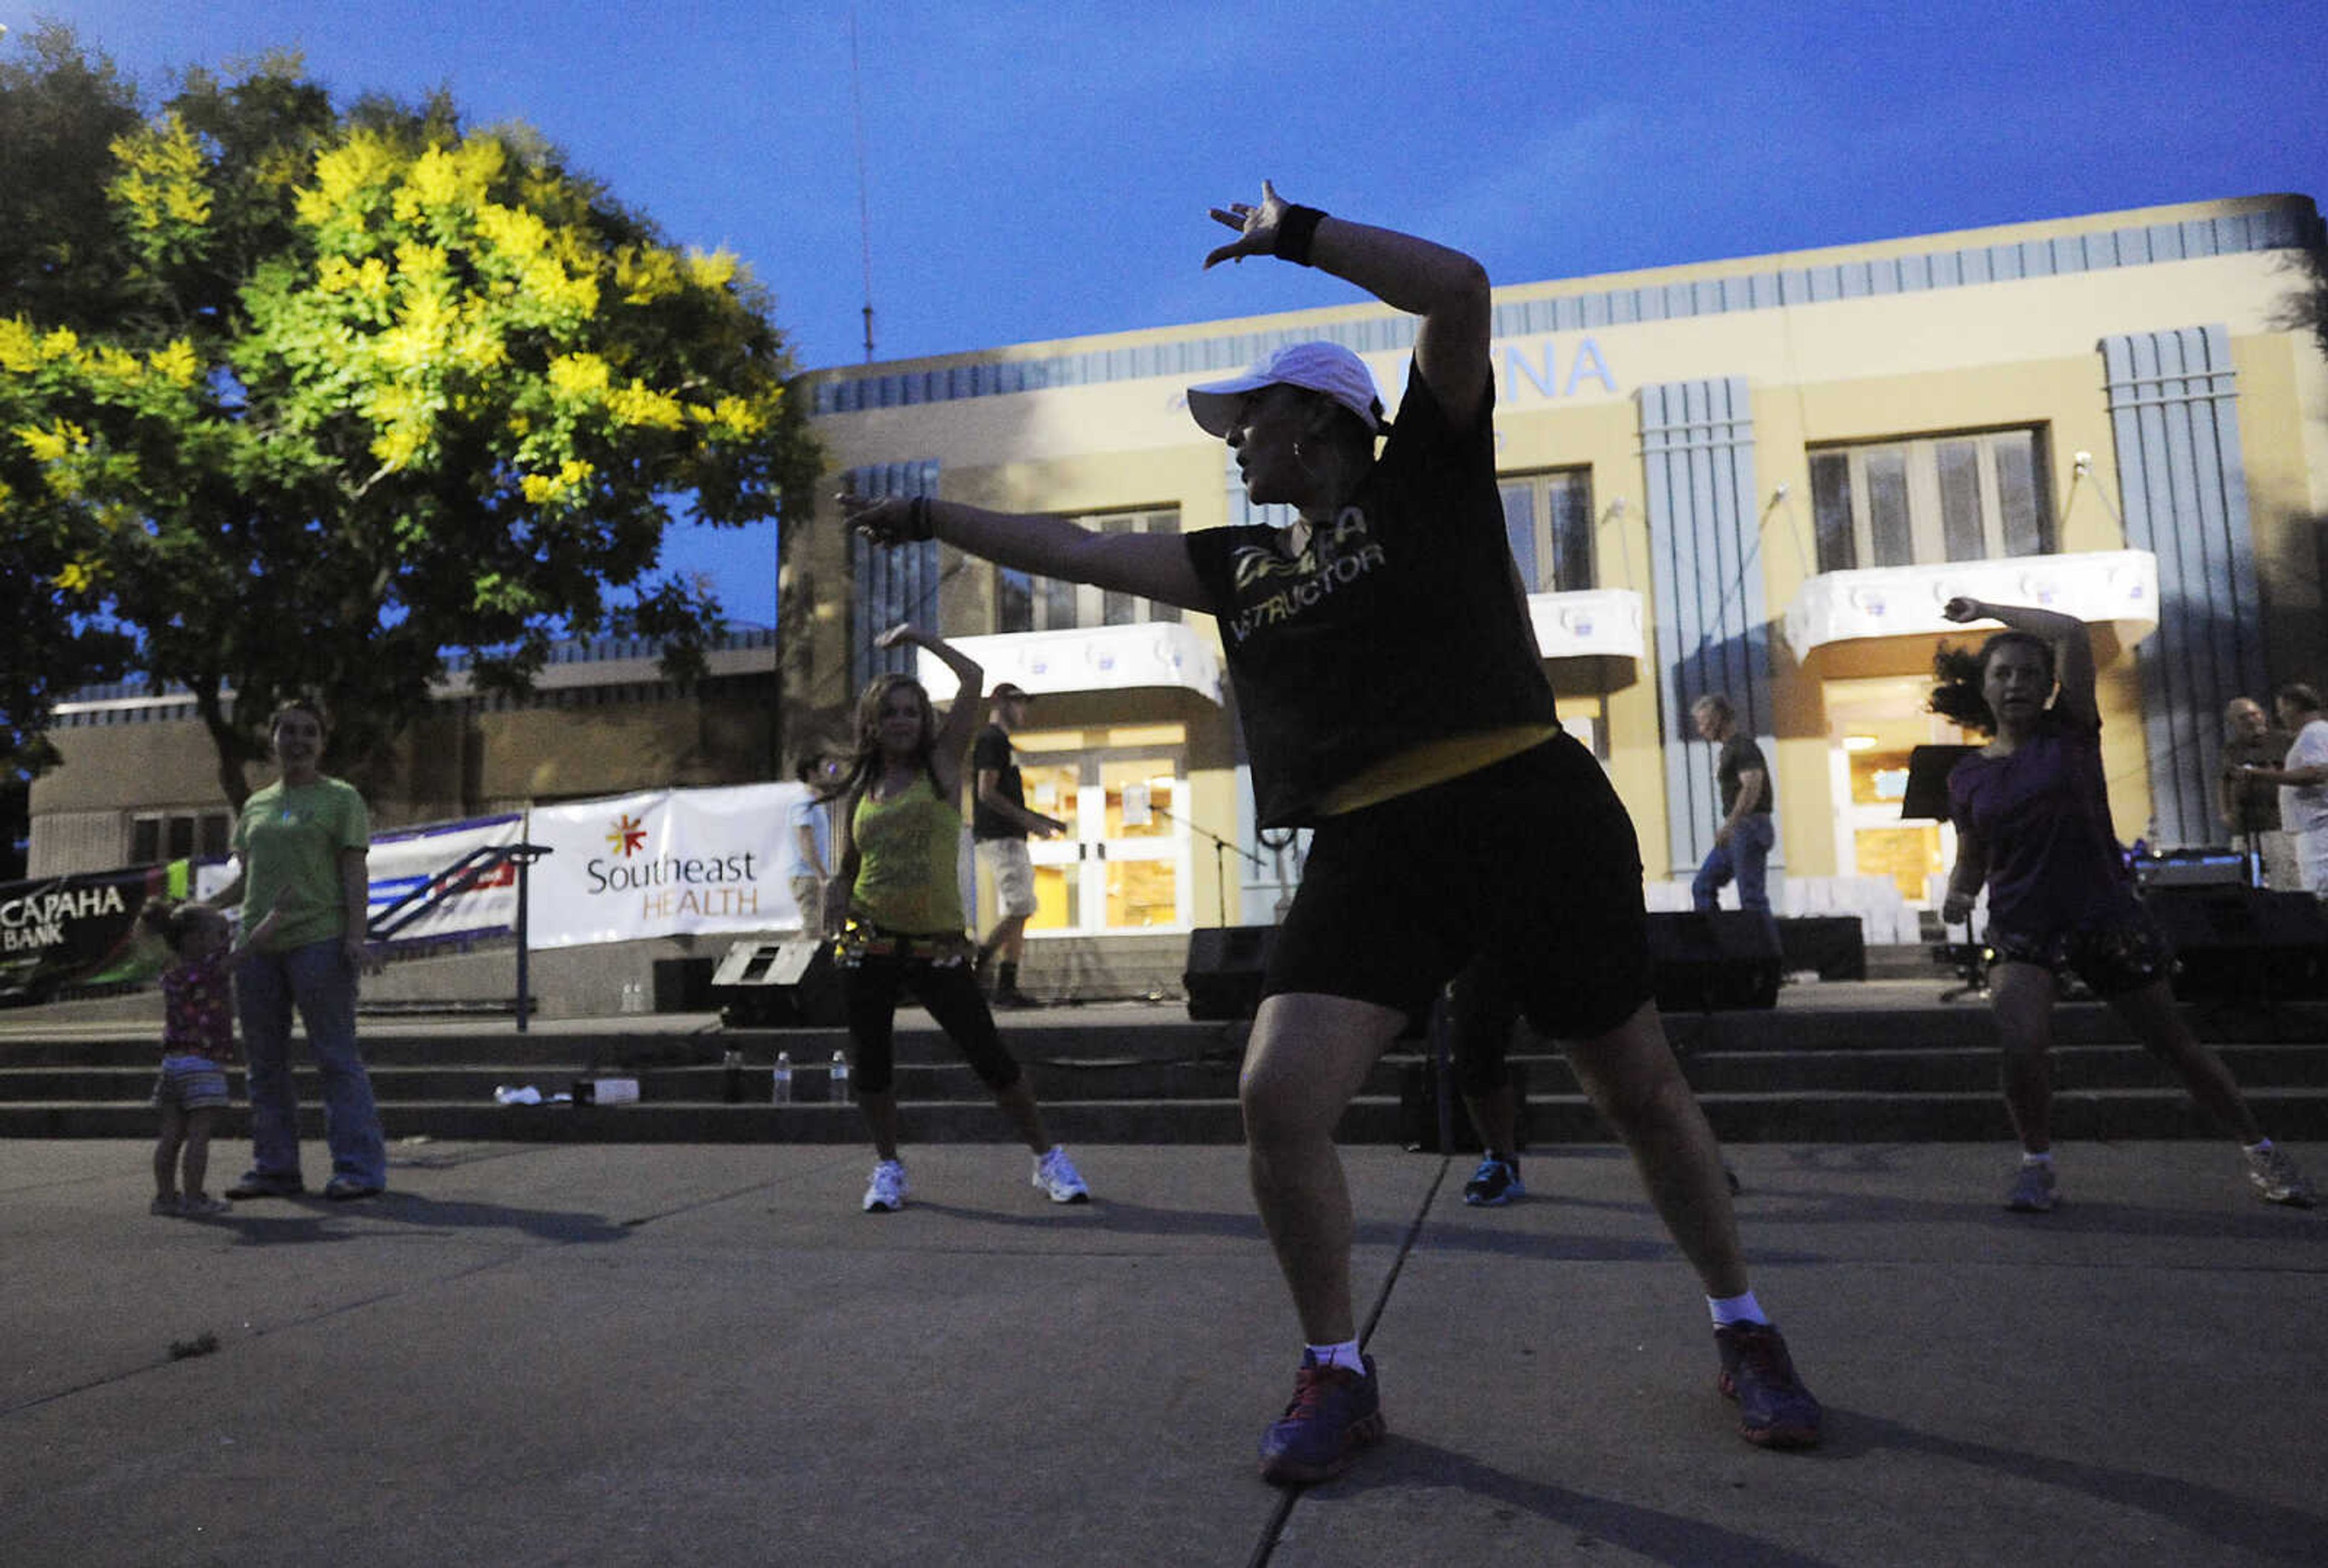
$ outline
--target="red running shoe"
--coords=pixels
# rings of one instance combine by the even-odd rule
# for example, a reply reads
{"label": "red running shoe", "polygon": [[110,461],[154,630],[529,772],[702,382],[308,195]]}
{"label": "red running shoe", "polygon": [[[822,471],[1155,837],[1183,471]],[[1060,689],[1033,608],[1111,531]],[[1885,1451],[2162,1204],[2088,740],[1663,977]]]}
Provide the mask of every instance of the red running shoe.
{"label": "red running shoe", "polygon": [[1769,1448],[1793,1449],[1816,1447],[1821,1438],[1822,1408],[1794,1371],[1784,1340],[1772,1324],[1741,1322],[1716,1328],[1716,1337],[1722,1365],[1718,1385],[1721,1393],[1740,1404],[1740,1434],[1751,1443]]}
{"label": "red running shoe", "polygon": [[1277,1485],[1306,1485],[1328,1479],[1347,1469],[1359,1450],[1382,1440],[1387,1429],[1380,1410],[1374,1359],[1366,1356],[1364,1375],[1338,1366],[1319,1366],[1306,1348],[1292,1398],[1281,1417],[1266,1431],[1260,1450],[1260,1474],[1264,1480]]}

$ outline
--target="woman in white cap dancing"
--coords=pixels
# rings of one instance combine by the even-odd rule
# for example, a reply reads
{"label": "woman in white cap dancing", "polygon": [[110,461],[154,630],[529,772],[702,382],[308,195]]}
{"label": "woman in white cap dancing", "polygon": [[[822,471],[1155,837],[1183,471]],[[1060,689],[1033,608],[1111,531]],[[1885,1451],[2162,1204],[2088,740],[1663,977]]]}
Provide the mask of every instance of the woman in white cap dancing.
{"label": "woman in white cap dancing", "polygon": [[1263,202],[1213,211],[1237,235],[1205,263],[1271,256],[1322,269],[1417,317],[1410,377],[1393,431],[1365,363],[1336,343],[1293,343],[1243,375],[1188,390],[1191,415],[1234,450],[1250,501],[1293,507],[1290,528],[1232,527],[1178,535],[1097,533],[1059,518],[1000,514],[947,501],[842,499],[853,523],[877,541],[935,538],[1010,568],[1135,594],[1216,615],[1236,690],[1262,825],[1315,830],[1303,882],[1274,944],[1241,1083],[1253,1193],[1306,1338],[1293,1399],[1263,1440],[1262,1475],[1282,1485],[1330,1478],[1385,1431],[1374,1361],[1358,1346],[1349,1274],[1353,1214],[1332,1129],[1400,1026],[1477,953],[1503,961],[1532,1024],[1563,1041],[1579,1078],[1631,1148],[1655,1206],[1705,1286],[1715,1322],[1722,1391],[1739,1400],[1744,1437],[1769,1447],[1816,1443],[1821,1413],[1750,1291],[1716,1141],[1671,1054],[1653,1002],[1638,846],[1629,819],[1591,754],[1560,729],[1505,536],[1494,465],[1488,279],[1472,258],[1421,239],[1290,205],[1265,184]]}

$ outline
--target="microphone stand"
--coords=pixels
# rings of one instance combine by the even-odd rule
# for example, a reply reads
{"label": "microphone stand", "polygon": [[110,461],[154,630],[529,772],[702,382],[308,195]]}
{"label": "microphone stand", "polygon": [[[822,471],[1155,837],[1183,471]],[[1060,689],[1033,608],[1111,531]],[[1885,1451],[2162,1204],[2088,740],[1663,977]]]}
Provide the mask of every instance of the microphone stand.
{"label": "microphone stand", "polygon": [[1233,851],[1263,871],[1270,869],[1269,863],[1240,845],[1233,844],[1208,830],[1151,802],[1149,809],[1158,815],[1208,840],[1215,848],[1216,866],[1216,891],[1218,895],[1221,927],[1225,929],[1229,924],[1226,917],[1226,886],[1225,855]]}

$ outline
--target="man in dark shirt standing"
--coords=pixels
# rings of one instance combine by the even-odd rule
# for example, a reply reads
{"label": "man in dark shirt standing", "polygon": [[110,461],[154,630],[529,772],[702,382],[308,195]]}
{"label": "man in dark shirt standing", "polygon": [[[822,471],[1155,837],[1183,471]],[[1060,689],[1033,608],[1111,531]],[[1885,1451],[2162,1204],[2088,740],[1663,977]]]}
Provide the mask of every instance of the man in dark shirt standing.
{"label": "man in dark shirt standing", "polygon": [[1694,908],[1708,913],[1717,908],[1719,889],[1735,877],[1741,909],[1771,915],[1767,888],[1767,864],[1776,839],[1769,765],[1753,737],[1739,732],[1733,705],[1722,694],[1709,694],[1699,699],[1690,710],[1699,736],[1719,746],[1715,773],[1724,816],[1716,831],[1714,846],[1705,858],[1692,885]]}
{"label": "man in dark shirt standing", "polygon": [[980,944],[977,962],[981,974],[993,971],[993,1004],[1008,1009],[1037,1006],[1017,987],[1027,920],[1038,908],[1027,841],[1029,831],[1047,836],[1065,831],[1068,824],[1026,807],[1020,771],[1013,758],[1009,733],[1024,724],[1030,698],[1019,686],[1005,681],[992,692],[989,724],[976,736],[972,752],[974,784],[972,830],[976,856],[994,884],[1000,916]]}
{"label": "man in dark shirt standing", "polygon": [[2281,891],[2299,890],[2302,887],[2293,836],[2283,830],[2277,785],[2255,777],[2253,768],[2278,768],[2294,741],[2292,735],[2276,727],[2261,704],[2248,697],[2232,699],[2225,712],[2226,737],[2221,754],[2220,803],[2222,819],[2247,864],[2250,884]]}

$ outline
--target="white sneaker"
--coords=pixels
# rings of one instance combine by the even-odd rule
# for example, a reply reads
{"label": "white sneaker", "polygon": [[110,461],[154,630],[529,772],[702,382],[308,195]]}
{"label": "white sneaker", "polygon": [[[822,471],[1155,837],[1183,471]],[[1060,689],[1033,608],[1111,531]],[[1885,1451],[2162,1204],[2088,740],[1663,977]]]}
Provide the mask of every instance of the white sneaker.
{"label": "white sneaker", "polygon": [[2310,1185],[2294,1161],[2276,1146],[2258,1151],[2242,1150],[2250,1183],[2264,1201],[2298,1207],[2311,1207],[2315,1200]]}
{"label": "white sneaker", "polygon": [[868,1213],[896,1212],[904,1207],[909,1188],[905,1169],[899,1160],[879,1160],[875,1167],[863,1199],[863,1209]]}
{"label": "white sneaker", "polygon": [[1063,1204],[1089,1202],[1088,1188],[1062,1146],[1055,1145],[1048,1152],[1035,1159],[1031,1178],[1032,1185],[1045,1191],[1053,1202]]}

